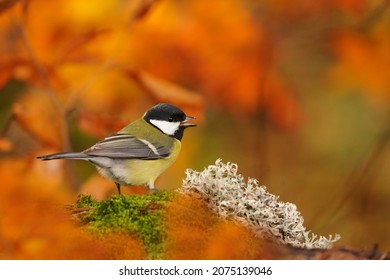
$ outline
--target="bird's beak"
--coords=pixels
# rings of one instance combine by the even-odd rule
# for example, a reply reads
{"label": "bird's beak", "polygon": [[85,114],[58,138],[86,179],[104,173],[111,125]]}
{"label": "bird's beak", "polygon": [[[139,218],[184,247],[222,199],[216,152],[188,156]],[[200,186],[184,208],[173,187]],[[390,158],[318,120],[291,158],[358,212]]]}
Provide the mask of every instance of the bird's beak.
{"label": "bird's beak", "polygon": [[195,119],[195,117],[187,116],[186,115],[186,119],[180,123],[180,126],[185,128],[189,127],[193,127],[197,125],[196,124],[188,123],[186,122],[194,119]]}

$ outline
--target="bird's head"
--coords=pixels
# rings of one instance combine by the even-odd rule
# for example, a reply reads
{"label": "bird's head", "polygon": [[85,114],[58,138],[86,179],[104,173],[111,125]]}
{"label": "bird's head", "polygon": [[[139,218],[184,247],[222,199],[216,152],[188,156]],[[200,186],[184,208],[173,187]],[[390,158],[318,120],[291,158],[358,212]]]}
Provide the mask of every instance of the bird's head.
{"label": "bird's head", "polygon": [[164,104],[159,104],[153,107],[146,112],[143,119],[149,123],[154,126],[165,134],[169,136],[177,138],[179,140],[181,140],[183,136],[184,130],[189,127],[193,127],[197,125],[187,122],[196,118],[187,116],[182,110],[175,106],[168,104],[162,103]]}

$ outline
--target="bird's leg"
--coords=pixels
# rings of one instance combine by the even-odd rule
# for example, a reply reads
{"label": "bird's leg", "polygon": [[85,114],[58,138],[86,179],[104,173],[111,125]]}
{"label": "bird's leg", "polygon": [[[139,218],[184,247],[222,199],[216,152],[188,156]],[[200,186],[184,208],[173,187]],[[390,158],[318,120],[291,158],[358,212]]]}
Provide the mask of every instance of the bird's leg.
{"label": "bird's leg", "polygon": [[115,182],[116,188],[117,186],[118,194],[121,195],[121,190],[120,189],[121,185],[119,183]]}
{"label": "bird's leg", "polygon": [[155,193],[159,192],[161,191],[156,188],[155,187],[153,184],[148,184],[147,187],[152,191]]}

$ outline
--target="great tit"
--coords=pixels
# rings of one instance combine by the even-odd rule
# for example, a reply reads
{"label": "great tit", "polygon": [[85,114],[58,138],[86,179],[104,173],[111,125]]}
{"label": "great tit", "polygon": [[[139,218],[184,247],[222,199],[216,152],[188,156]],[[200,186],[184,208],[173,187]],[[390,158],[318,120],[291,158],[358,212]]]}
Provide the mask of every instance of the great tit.
{"label": "great tit", "polygon": [[181,109],[169,104],[158,104],[150,109],[139,119],[128,125],[118,132],[105,138],[91,147],[79,153],[75,152],[50,154],[36,157],[43,160],[62,159],[75,159],[86,160],[94,164],[101,175],[114,181],[119,194],[121,194],[121,185],[126,186],[132,186],[136,185],[145,186],[154,191],[158,191],[154,185],[155,179],[159,176],[176,160],[181,148],[181,141],[185,129],[197,125],[186,122],[195,118],[186,115]]}

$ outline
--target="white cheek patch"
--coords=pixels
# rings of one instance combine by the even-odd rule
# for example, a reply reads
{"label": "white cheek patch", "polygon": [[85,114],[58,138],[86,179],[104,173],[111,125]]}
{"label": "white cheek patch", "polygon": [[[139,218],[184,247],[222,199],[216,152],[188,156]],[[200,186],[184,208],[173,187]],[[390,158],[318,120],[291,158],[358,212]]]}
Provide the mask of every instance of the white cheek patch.
{"label": "white cheek patch", "polygon": [[179,129],[180,123],[181,122],[171,122],[160,120],[155,120],[151,119],[150,122],[157,127],[166,134],[172,136],[176,133],[175,132]]}

